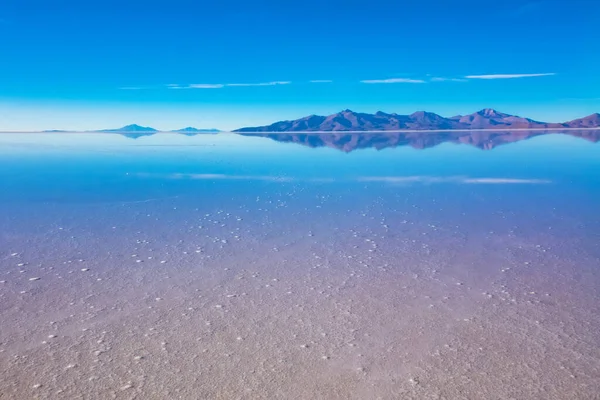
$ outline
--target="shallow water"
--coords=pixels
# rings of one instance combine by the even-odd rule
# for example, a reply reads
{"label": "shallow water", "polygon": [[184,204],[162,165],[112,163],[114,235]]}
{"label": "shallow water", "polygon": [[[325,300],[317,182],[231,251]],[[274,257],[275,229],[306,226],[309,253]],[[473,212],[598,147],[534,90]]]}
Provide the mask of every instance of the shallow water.
{"label": "shallow water", "polygon": [[421,136],[418,141],[386,135],[291,136],[221,134],[189,136],[168,134],[134,137],[112,134],[2,134],[0,142],[0,399],[201,399],[595,399],[600,390],[600,146],[595,134],[566,134],[468,136]]}

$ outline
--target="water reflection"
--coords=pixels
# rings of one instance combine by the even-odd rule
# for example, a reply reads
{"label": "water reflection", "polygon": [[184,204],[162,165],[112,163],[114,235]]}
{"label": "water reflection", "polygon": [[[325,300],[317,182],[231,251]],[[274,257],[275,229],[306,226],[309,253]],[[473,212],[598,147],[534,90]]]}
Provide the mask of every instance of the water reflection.
{"label": "water reflection", "polygon": [[138,132],[136,133],[118,133],[121,135],[128,138],[133,139],[138,139],[143,137],[155,135],[158,132]]}
{"label": "water reflection", "polygon": [[[155,131],[153,132],[139,132],[131,133],[117,132],[113,132],[131,139],[138,139],[143,137],[152,136],[158,134],[163,134],[167,132],[161,132]],[[200,135],[215,135],[219,133],[218,131],[210,131],[202,132],[181,130],[179,131],[173,131],[167,133],[172,133],[184,136],[192,137]],[[113,133],[111,132],[103,132],[106,133]]]}
{"label": "water reflection", "polygon": [[534,137],[557,133],[581,138],[595,143],[600,141],[600,130],[572,130],[559,132],[553,131],[491,131],[482,131],[407,132],[342,133],[297,134],[293,133],[271,133],[267,134],[255,133],[240,135],[263,137],[271,139],[278,142],[295,143],[314,148],[323,147],[328,147],[347,152],[351,152],[359,149],[374,148],[378,150],[397,147],[410,146],[416,149],[424,149],[431,148],[444,143],[467,144],[485,150],[490,150],[501,145],[523,141]]}

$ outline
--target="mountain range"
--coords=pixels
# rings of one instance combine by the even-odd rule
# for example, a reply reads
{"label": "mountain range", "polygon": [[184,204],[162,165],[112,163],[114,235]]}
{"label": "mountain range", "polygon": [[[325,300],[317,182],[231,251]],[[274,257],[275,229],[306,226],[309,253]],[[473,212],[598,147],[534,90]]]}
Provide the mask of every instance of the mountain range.
{"label": "mountain range", "polygon": [[283,121],[264,126],[242,128],[234,131],[242,133],[249,132],[319,132],[342,131],[392,131],[415,130],[446,130],[525,129],[544,129],[595,128],[600,127],[600,114],[596,113],[586,117],[562,123],[548,123],[508,114],[487,108],[468,115],[459,115],[447,118],[431,112],[419,111],[409,115],[404,115],[393,113],[389,114],[380,111],[374,114],[362,113],[346,110],[327,116],[312,115],[295,120]]}
{"label": "mountain range", "polygon": [[[333,148],[347,153],[360,149],[373,148],[379,150],[396,147],[408,146],[418,149],[425,149],[434,147],[443,143],[465,144],[485,150],[489,150],[502,145],[513,143],[552,133],[552,131],[536,130],[496,131],[490,130],[455,130],[457,131],[427,132],[420,131],[356,133],[340,132],[330,132],[317,134],[305,133],[239,133],[244,136],[267,138],[278,142],[298,144],[314,148],[323,147]],[[557,131],[557,133],[581,138],[594,143],[600,142],[600,130],[572,130]]]}

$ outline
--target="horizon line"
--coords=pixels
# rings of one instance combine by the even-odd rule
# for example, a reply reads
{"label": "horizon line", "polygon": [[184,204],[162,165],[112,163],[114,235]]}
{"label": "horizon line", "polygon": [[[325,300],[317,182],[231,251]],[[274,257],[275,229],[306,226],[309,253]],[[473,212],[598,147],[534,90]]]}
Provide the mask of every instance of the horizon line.
{"label": "horizon line", "polygon": [[[65,133],[69,132],[84,133],[84,132],[95,133],[164,133],[168,132],[185,133],[185,129],[190,128],[197,129],[197,133],[209,133],[232,132],[237,130],[255,128],[272,125],[281,122],[289,122],[313,116],[316,117],[327,117],[346,112],[361,114],[374,115],[381,113],[389,115],[408,116],[418,113],[426,113],[433,114],[446,119],[471,115],[483,112],[488,110],[497,113],[515,117],[530,119],[532,118],[522,117],[518,115],[500,112],[493,108],[484,108],[469,114],[460,114],[449,117],[445,117],[437,113],[423,110],[416,111],[410,114],[405,114],[389,113],[379,110],[373,113],[368,113],[356,112],[349,109],[344,109],[335,113],[327,115],[321,115],[313,114],[295,119],[279,120],[266,125],[250,126],[244,126],[237,128],[228,130],[224,130],[217,128],[196,128],[190,125],[183,128],[173,129],[156,129],[145,124],[132,123],[118,128],[74,129],[52,129],[30,130],[0,130],[3,133]],[[547,124],[562,124],[586,118],[600,114],[596,112],[594,113],[570,120],[555,122],[531,120],[535,122]],[[583,127],[579,128],[565,127],[541,128],[519,128],[519,130],[548,129],[595,129],[598,127]],[[437,129],[432,131],[448,131],[465,130],[469,131],[478,129],[461,128],[459,129]],[[147,130],[133,131],[123,130],[130,126],[136,126]],[[494,130],[494,128],[480,128],[480,130]],[[340,131],[343,132],[367,132],[365,131]],[[509,128],[501,128],[497,130],[512,130]],[[293,131],[296,132],[318,132],[316,131]],[[430,129],[419,129],[415,131],[426,131]],[[321,132],[333,132],[331,131],[318,131]],[[255,131],[247,131],[246,134]],[[401,129],[397,131],[408,131]],[[194,131],[190,131],[187,133],[194,133]],[[383,130],[376,130],[377,133]]]}
{"label": "horizon line", "polygon": [[[448,132],[526,132],[530,131],[543,132],[547,131],[559,133],[562,131],[587,131],[600,130],[600,126],[596,127],[591,127],[571,128],[567,127],[551,128],[501,128],[451,129],[427,129],[383,130],[364,130],[358,131],[340,130],[318,131],[253,131],[237,132],[234,130],[224,130],[217,132],[191,132],[200,135],[233,134],[274,134],[278,133],[295,134],[351,134],[374,133],[425,133]],[[108,131],[96,130],[49,130],[35,131],[37,130],[18,131],[10,130],[6,131],[0,130],[0,134],[38,134],[40,133],[49,134],[146,134],[149,136],[155,134],[184,134],[189,132],[184,132],[173,130],[137,131],[120,131],[112,130]]]}

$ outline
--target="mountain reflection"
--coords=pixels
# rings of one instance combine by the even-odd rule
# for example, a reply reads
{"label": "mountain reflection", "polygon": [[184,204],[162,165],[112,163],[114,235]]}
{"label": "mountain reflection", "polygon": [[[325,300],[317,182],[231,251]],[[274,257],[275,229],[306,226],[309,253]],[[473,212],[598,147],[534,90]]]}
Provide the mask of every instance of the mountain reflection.
{"label": "mountain reflection", "polygon": [[151,136],[155,135],[157,133],[155,132],[140,132],[136,133],[118,133],[122,136],[132,139],[138,139],[142,137]]}
{"label": "mountain reflection", "polygon": [[323,147],[334,148],[345,152],[349,152],[360,149],[373,148],[378,150],[397,147],[410,146],[416,149],[425,149],[434,147],[443,143],[467,144],[485,150],[490,150],[501,145],[522,141],[538,136],[553,134],[562,134],[581,138],[595,143],[600,141],[600,130],[538,131],[476,131],[412,132],[382,132],[360,133],[319,133],[315,134],[307,133],[300,134],[292,133],[240,133],[244,136],[252,136],[268,138],[278,142],[295,143],[314,148]]}
{"label": "mountain reflection", "polygon": [[[114,132],[120,135],[132,139],[139,139],[139,138],[161,134],[161,132],[138,132],[132,133]],[[200,135],[215,135],[219,132],[168,132],[171,134],[175,134],[185,136],[192,137]]]}

